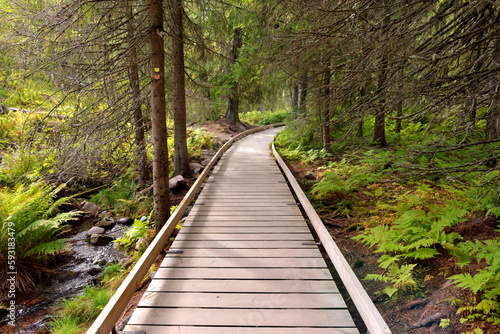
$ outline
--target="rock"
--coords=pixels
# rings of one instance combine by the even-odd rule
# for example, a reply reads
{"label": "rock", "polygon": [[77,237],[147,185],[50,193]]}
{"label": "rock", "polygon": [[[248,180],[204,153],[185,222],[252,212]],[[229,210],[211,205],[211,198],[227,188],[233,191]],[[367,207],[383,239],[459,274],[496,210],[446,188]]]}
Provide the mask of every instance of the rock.
{"label": "rock", "polygon": [[57,275],[57,279],[59,283],[64,282],[74,278],[76,276],[75,272],[74,272],[70,270],[66,270],[61,272],[60,271]]}
{"label": "rock", "polygon": [[185,188],[186,186],[186,182],[182,175],[177,175],[169,180],[169,189],[174,192],[177,191],[179,191]]}
{"label": "rock", "polygon": [[198,174],[202,172],[204,168],[205,167],[200,164],[196,163],[192,163],[191,162],[190,167],[193,172],[193,173],[197,173]]}
{"label": "rock", "polygon": [[102,220],[95,224],[95,226],[109,229],[113,227],[115,224],[115,222],[113,221],[106,220]]}
{"label": "rock", "polygon": [[129,225],[133,224],[134,221],[135,220],[129,217],[123,217],[121,218],[120,218],[115,222],[121,225]]}
{"label": "rock", "polygon": [[202,160],[200,164],[204,167],[205,167],[210,163],[211,159],[210,158],[206,158],[208,159],[204,159],[203,162]]}
{"label": "rock", "polygon": [[112,218],[113,214],[114,213],[110,213],[112,212],[106,210],[106,211],[101,212],[98,216],[105,219]]}
{"label": "rock", "polygon": [[84,211],[91,214],[96,215],[99,213],[100,209],[96,204],[87,201],[83,201],[81,204]]}
{"label": "rock", "polygon": [[105,229],[103,227],[95,226],[94,226],[86,232],[86,235],[89,236],[95,234],[103,234],[105,233]]}
{"label": "rock", "polygon": [[305,175],[305,177],[307,180],[311,180],[312,181],[316,180],[316,177],[311,173],[309,173]]}
{"label": "rock", "polygon": [[152,271],[152,272],[148,274],[150,275],[148,275],[151,280],[153,280],[154,277],[157,271]]}
{"label": "rock", "polygon": [[92,234],[90,238],[90,243],[93,245],[99,246],[106,245],[113,241],[115,239],[112,237],[107,235],[101,234]]}
{"label": "rock", "polygon": [[101,268],[97,267],[93,267],[91,268],[87,271],[88,276],[89,275],[94,276],[100,273],[101,272]]}

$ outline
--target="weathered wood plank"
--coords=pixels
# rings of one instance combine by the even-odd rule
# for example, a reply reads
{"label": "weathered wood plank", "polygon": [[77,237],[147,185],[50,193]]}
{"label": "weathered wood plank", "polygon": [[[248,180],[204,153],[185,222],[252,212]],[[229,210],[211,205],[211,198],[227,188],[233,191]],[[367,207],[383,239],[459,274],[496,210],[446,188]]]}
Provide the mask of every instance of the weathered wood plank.
{"label": "weathered wood plank", "polygon": [[300,226],[234,226],[229,227],[221,226],[191,226],[187,225],[182,227],[182,234],[196,234],[200,233],[207,234],[212,234],[216,233],[221,234],[230,234],[237,233],[241,234],[252,233],[265,233],[269,234],[280,233],[310,233],[308,227],[303,224]]}
{"label": "weathered wood plank", "polygon": [[230,221],[226,220],[224,221],[218,220],[214,220],[198,219],[196,220],[185,221],[182,226],[185,227],[191,226],[204,227],[261,227],[293,227],[304,226],[304,222],[299,220],[295,220],[285,221],[286,220],[278,221],[271,221],[267,220],[259,221],[240,221],[236,220]]}
{"label": "weathered wood plank", "polygon": [[215,308],[236,308],[251,309],[255,308],[278,309],[330,309],[347,308],[341,295],[336,293],[332,294],[265,294],[211,293],[176,293],[154,292],[146,292],[139,303],[138,307],[186,307]]}
{"label": "weathered wood plank", "polygon": [[258,213],[252,216],[214,216],[216,215],[208,216],[199,216],[201,217],[193,216],[195,217],[189,216],[186,219],[186,221],[208,221],[206,222],[215,221],[245,221],[249,222],[262,221],[282,221],[286,222],[291,221],[303,221],[303,216],[272,216],[268,215],[264,212]]}
{"label": "weathered wood plank", "polygon": [[155,279],[246,279],[299,279],[322,280],[331,280],[331,275],[328,269],[322,268],[317,268],[313,269],[307,268],[288,268],[284,270],[281,268],[198,268],[166,268],[160,267],[155,275]]}
{"label": "weathered wood plank", "polygon": [[[246,217],[253,216],[257,211],[241,210],[236,210],[230,211],[210,209],[208,210],[199,210],[191,211],[189,215],[190,217],[209,216],[248,216]],[[281,210],[266,210],[258,211],[259,215],[272,216],[281,216],[285,217],[292,216],[298,216],[302,218],[302,216],[299,210],[294,210],[291,208]]]}
{"label": "weathered wood plank", "polygon": [[304,234],[297,233],[287,234],[276,233],[270,234],[263,233],[255,234],[248,233],[238,234],[199,234],[185,233],[181,233],[176,236],[176,240],[209,241],[277,241],[282,241],[295,240],[307,242],[312,242],[314,239],[310,233]]}
{"label": "weathered wood plank", "polygon": [[314,326],[322,327],[326,326],[339,327],[354,327],[354,324],[347,310],[314,310],[304,309],[298,310],[292,309],[288,310],[276,309],[226,309],[222,312],[216,309],[180,308],[137,308],[128,323],[132,325],[137,324],[164,325],[192,325],[215,326],[251,326],[255,327],[264,326],[287,326],[291,327]]}
{"label": "weathered wood plank", "polygon": [[197,241],[179,240],[175,240],[172,245],[173,248],[185,249],[188,248],[222,248],[241,249],[246,248],[258,248],[262,249],[267,248],[274,248],[278,249],[283,248],[315,248],[318,246],[312,245],[304,245],[302,241]]}
{"label": "weathered wood plank", "polygon": [[[160,267],[196,268],[327,268],[325,261],[321,258],[262,258],[258,257],[250,258],[186,258],[180,257],[176,258],[166,257],[162,262]],[[284,273],[282,277],[287,277]]]}
{"label": "weathered wood plank", "polygon": [[315,327],[311,328],[303,327],[298,328],[288,327],[225,327],[187,326],[151,326],[127,325],[124,330],[127,331],[144,331],[148,334],[359,334],[359,331],[355,328],[327,328]]}
{"label": "weathered wood plank", "polygon": [[183,254],[173,253],[168,253],[165,257],[202,257],[206,258],[213,257],[232,257],[236,258],[247,257],[269,257],[292,258],[322,258],[320,251],[316,247],[304,248],[262,249],[223,249],[225,248],[199,249],[190,248],[180,249],[172,247],[171,246],[170,251],[183,251]]}
{"label": "weathered wood plank", "polygon": [[149,291],[164,292],[213,292],[228,293],[232,292],[239,293],[338,293],[337,287],[333,281],[301,280],[174,280],[153,279],[148,288]]}

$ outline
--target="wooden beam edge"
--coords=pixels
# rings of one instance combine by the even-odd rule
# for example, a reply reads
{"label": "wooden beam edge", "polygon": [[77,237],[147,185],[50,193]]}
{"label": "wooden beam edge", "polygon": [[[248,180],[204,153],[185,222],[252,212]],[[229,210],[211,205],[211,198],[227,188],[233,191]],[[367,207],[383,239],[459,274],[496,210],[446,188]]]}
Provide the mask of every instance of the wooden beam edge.
{"label": "wooden beam edge", "polygon": [[139,286],[142,280],[171,235],[176,225],[180,220],[189,205],[212,169],[218,160],[227,149],[236,141],[250,134],[268,129],[272,127],[282,126],[285,123],[277,123],[248,130],[237,135],[228,140],[217,152],[205,168],[171,216],[138,261],[88,330],[87,329],[86,334],[109,334],[113,329],[117,320],[119,319],[125,308]]}
{"label": "wooden beam edge", "polygon": [[275,158],[282,169],[313,226],[313,227],[346,288],[367,327],[370,334],[391,334],[389,327],[366,292],[362,285],[331,236],[300,186],[276,150],[273,141],[272,150]]}

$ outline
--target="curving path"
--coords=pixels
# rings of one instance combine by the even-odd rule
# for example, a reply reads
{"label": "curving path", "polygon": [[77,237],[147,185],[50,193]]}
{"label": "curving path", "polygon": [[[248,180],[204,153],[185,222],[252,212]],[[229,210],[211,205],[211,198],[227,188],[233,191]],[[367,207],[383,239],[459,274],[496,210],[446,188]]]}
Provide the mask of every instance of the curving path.
{"label": "curving path", "polygon": [[270,153],[270,143],[279,129],[271,129],[247,137],[235,143],[222,157],[209,178],[170,249],[181,253],[168,253],[124,331],[144,331],[148,334],[186,333],[190,334],[285,333],[315,334],[330,333],[359,334],[305,221],[297,206],[284,178]]}

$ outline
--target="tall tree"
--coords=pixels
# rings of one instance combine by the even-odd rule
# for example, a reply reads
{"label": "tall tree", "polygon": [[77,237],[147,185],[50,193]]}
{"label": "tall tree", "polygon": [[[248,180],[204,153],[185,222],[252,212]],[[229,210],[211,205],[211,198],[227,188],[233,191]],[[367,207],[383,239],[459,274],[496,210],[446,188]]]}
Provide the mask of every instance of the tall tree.
{"label": "tall tree", "polygon": [[191,175],[187,145],[186,120],[186,104],[185,81],[184,46],[184,37],[183,14],[182,0],[170,0],[170,11],[172,22],[172,52],[173,84],[174,134],[174,174],[180,174],[186,177],[190,177]]}
{"label": "tall tree", "polygon": [[[239,113],[239,85],[236,79],[232,79],[230,83],[230,90],[228,100],[228,106],[227,111],[225,116],[231,124],[237,125],[240,124]],[[239,27],[233,29],[233,37],[232,46],[229,57],[231,65],[233,66],[236,64],[238,57],[240,48],[242,47],[243,43],[242,29]]]}
{"label": "tall tree", "polygon": [[134,121],[136,156],[136,162],[139,175],[139,186],[144,187],[149,179],[149,175],[144,127],[144,121],[142,111],[142,100],[140,92],[140,85],[135,35],[135,27],[131,0],[127,0],[126,5],[127,30],[129,45],[129,80],[130,90],[132,97],[132,109]]}
{"label": "tall tree", "polygon": [[165,68],[163,36],[164,30],[164,26],[163,7],[162,0],[149,0],[149,19],[150,25],[149,29],[150,55],[151,97],[152,141],[153,143],[153,189],[155,217],[155,228],[157,234],[169,218],[170,214],[169,182],[168,154],[166,121],[165,80]]}
{"label": "tall tree", "polygon": [[325,68],[323,76],[323,102],[322,119],[323,127],[322,125],[323,143],[323,149],[328,152],[329,152],[331,148],[330,144],[331,140],[330,127],[330,82],[331,78],[330,63],[330,55],[325,60]]}

